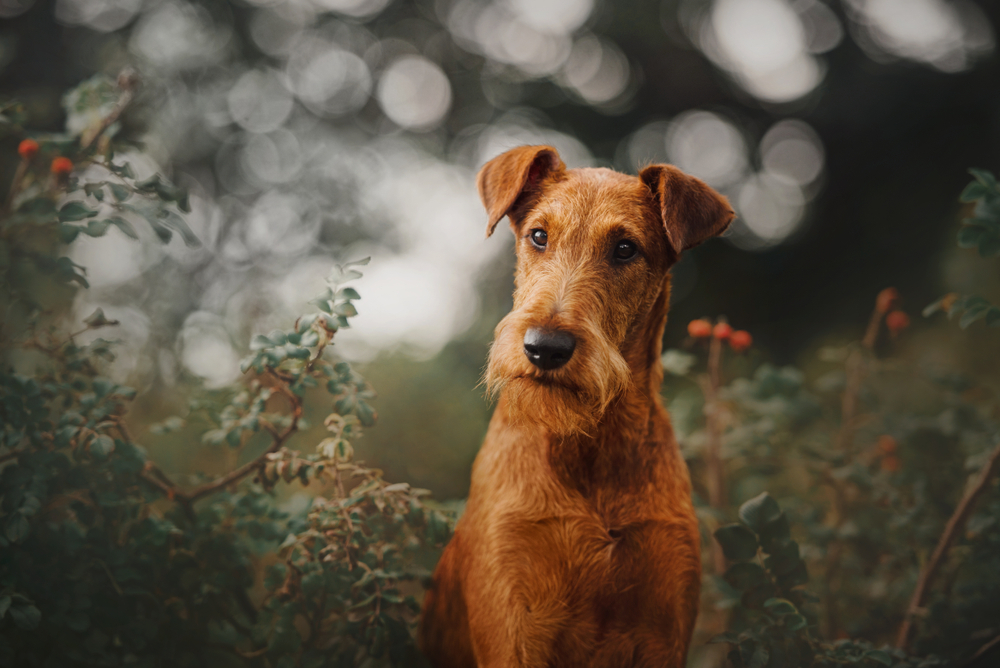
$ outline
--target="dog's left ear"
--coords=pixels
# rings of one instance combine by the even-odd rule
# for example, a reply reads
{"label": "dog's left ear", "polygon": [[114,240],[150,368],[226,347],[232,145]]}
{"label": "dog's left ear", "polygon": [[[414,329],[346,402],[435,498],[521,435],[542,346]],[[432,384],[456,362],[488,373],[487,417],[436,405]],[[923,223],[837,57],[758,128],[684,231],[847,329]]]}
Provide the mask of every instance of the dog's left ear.
{"label": "dog's left ear", "polygon": [[482,167],[477,177],[477,186],[480,197],[488,213],[487,238],[491,235],[502,218],[538,196],[542,181],[550,176],[563,172],[566,168],[555,149],[549,146],[522,146],[510,150],[492,159]]}
{"label": "dog's left ear", "polygon": [[726,198],[697,178],[687,175],[672,165],[651,165],[640,171],[639,178],[650,189],[654,203],[660,213],[669,242],[678,254],[724,232],[735,217],[735,213]]}

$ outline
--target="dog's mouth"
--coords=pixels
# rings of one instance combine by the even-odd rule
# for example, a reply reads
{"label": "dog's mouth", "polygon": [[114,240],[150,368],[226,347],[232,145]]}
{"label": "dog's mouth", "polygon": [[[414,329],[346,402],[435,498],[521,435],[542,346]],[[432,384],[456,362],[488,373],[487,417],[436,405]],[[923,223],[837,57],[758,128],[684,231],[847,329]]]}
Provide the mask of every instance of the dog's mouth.
{"label": "dog's mouth", "polygon": [[522,381],[548,387],[564,389],[574,392],[580,392],[581,390],[578,386],[574,384],[553,376],[550,372],[544,372],[539,374],[518,374],[509,379],[509,382],[518,381]]}

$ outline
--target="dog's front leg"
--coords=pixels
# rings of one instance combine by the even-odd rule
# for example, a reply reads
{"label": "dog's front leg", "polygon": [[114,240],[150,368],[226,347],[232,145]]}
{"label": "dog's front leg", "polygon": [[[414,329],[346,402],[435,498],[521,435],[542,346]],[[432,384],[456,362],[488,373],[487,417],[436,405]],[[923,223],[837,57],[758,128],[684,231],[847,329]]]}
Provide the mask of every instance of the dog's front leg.
{"label": "dog's front leg", "polygon": [[535,563],[529,568],[525,563],[515,564],[507,560],[495,560],[494,568],[484,570],[473,578],[468,593],[468,620],[471,639],[479,668],[544,668],[552,664],[555,640],[566,627],[569,616],[564,600],[565,592],[559,591],[559,584],[566,581],[558,578],[544,562]]}

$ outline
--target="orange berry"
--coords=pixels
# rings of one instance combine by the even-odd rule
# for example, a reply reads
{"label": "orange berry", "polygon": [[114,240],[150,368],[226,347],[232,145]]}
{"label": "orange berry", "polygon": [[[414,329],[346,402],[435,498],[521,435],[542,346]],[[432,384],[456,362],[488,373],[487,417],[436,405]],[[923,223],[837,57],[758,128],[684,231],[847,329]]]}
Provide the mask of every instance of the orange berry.
{"label": "orange berry", "polygon": [[879,452],[885,455],[892,455],[898,450],[898,443],[892,436],[886,435],[882,435],[878,438],[876,446]]}
{"label": "orange berry", "polygon": [[907,314],[902,311],[897,310],[890,313],[886,316],[886,325],[892,334],[897,334],[901,331],[909,326],[910,320]]}
{"label": "orange berry", "polygon": [[880,313],[888,313],[899,299],[899,294],[896,288],[890,287],[882,290],[878,295],[876,301],[876,310]]}
{"label": "orange berry", "polygon": [[881,463],[881,469],[889,473],[893,473],[899,471],[901,467],[901,461],[896,455],[888,455],[883,457]]}
{"label": "orange berry", "polygon": [[740,330],[732,332],[729,338],[729,342],[732,349],[736,352],[742,352],[751,347],[753,341],[751,335],[746,331]]}
{"label": "orange berry", "polygon": [[706,338],[712,335],[712,327],[711,323],[704,319],[697,319],[691,321],[688,325],[688,332],[691,337],[696,338]]}
{"label": "orange berry", "polygon": [[56,157],[51,164],[51,172],[58,176],[62,176],[70,174],[74,167],[72,161],[65,157]]}
{"label": "orange berry", "polygon": [[18,152],[21,158],[25,161],[29,161],[39,152],[39,144],[34,140],[30,139],[26,139],[21,141],[18,147]]}
{"label": "orange berry", "polygon": [[713,337],[723,340],[728,339],[733,332],[733,328],[728,323],[720,322],[713,327]]}

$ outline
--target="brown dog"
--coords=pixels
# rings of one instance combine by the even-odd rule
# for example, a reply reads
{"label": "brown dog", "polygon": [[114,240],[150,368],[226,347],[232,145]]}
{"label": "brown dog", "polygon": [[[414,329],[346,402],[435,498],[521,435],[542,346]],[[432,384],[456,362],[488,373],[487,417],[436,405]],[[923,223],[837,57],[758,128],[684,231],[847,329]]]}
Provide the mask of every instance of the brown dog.
{"label": "brown dog", "polygon": [[567,169],[551,146],[514,148],[484,165],[477,184],[489,217],[487,236],[506,214],[515,233],[518,262],[513,310],[497,327],[486,376],[488,387],[500,397],[484,443],[475,462],[466,510],[436,570],[425,603],[420,644],[438,668],[683,667],[697,612],[700,581],[700,538],[690,495],[690,478],[659,396],[661,340],[669,304],[669,269],[683,251],[725,230],[735,215],[726,200],[702,182],[666,165],[648,166],[636,178],[604,169]]}

